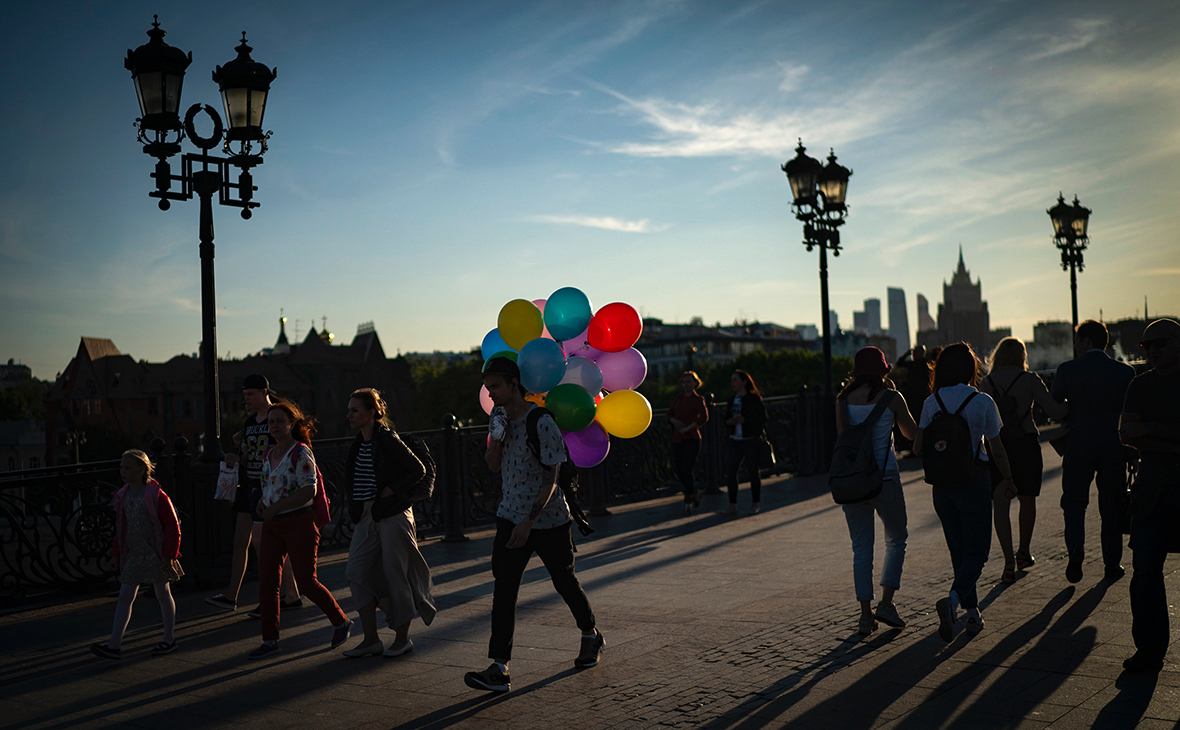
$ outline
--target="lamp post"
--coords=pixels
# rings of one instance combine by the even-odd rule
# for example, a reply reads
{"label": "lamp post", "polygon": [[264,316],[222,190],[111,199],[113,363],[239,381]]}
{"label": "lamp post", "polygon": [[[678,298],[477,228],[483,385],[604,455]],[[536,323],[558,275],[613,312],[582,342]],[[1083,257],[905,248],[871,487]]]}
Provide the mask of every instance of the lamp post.
{"label": "lamp post", "polygon": [[[152,174],[157,186],[148,196],[159,199],[158,208],[167,211],[172,200],[190,200],[195,192],[200,199],[199,231],[202,290],[202,354],[205,413],[205,439],[200,461],[213,462],[221,461],[219,395],[217,365],[212,198],[216,193],[220,204],[241,208],[241,217],[248,220],[259,203],[253,201],[254,187],[250,170],[262,164],[270,133],[261,131],[268,90],[278,71],[252,60],[244,31],[236,59],[215,68],[211,79],[219,85],[228,126],[226,130],[216,110],[209,105],[193,104],[182,121],[179,114],[182,83],[193,56],[163,42],[166,33],[159,25],[156,15],[151,29],[147,31],[149,42],[126,54],[125,68],[131,72],[142,115],[136,120],[137,138],[145,153],[158,159]],[[169,158],[181,152],[181,143],[187,136],[201,152],[182,154],[180,175],[172,174]],[[210,137],[199,136],[193,123],[197,115],[203,112],[211,119],[214,128]],[[225,157],[212,156],[209,151],[220,145]],[[231,180],[231,166],[239,169],[235,180]],[[172,190],[173,181],[179,184],[179,190]]]}
{"label": "lamp post", "polygon": [[823,372],[824,378],[821,409],[823,436],[821,452],[826,471],[835,438],[835,399],[832,375],[831,328],[829,308],[827,250],[831,250],[834,257],[840,254],[840,240],[838,228],[842,225],[847,214],[845,202],[848,181],[853,171],[838,164],[833,149],[825,165],[805,154],[806,150],[800,139],[796,157],[780,167],[788,179],[793,197],[792,205],[796,218],[804,224],[804,244],[809,252],[818,246],[821,297]]}
{"label": "lamp post", "polygon": [[1077,299],[1077,272],[1084,269],[1083,253],[1088,244],[1088,221],[1092,210],[1081,205],[1076,194],[1072,206],[1066,203],[1062,194],[1059,193],[1058,204],[1046,211],[1051,218],[1054,229],[1054,243],[1061,250],[1062,268],[1070,272],[1072,313],[1072,323],[1075,330],[1079,321]]}

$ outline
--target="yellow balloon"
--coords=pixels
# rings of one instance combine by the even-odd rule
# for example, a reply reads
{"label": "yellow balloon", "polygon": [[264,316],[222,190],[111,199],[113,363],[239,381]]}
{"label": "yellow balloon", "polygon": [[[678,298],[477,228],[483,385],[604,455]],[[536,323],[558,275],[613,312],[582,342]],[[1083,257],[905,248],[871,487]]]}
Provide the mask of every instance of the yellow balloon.
{"label": "yellow balloon", "polygon": [[541,336],[543,331],[543,318],[539,309],[530,301],[522,299],[516,299],[505,304],[498,315],[498,330],[500,336],[508,346],[514,350],[519,351],[528,342]]}
{"label": "yellow balloon", "polygon": [[598,404],[595,418],[609,434],[621,438],[633,438],[642,434],[650,425],[652,417],[652,407],[644,396],[633,390],[621,390],[610,393]]}

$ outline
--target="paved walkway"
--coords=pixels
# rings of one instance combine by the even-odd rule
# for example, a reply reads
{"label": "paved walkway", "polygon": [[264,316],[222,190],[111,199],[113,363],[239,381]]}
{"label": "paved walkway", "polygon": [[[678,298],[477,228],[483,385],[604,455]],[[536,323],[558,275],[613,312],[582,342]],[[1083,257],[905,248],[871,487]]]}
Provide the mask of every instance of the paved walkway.
{"label": "paved walkway", "polygon": [[[981,584],[987,628],[977,636],[961,635],[948,646],[937,637],[933,603],[948,590],[951,573],[940,527],[915,463],[904,474],[912,535],[898,607],[910,626],[859,638],[851,586],[851,553],[842,514],[826,494],[822,478],[786,478],[765,485],[762,515],[728,518],[711,511],[685,518],[674,499],[628,506],[595,521],[599,532],[579,544],[578,569],[608,643],[601,665],[581,672],[572,668],[580,633],[536,560],[521,592],[510,695],[473,692],[461,681],[464,671],[485,668],[492,586],[489,567],[490,535],[484,532],[465,544],[428,543],[423,550],[434,569],[439,614],[432,626],[413,625],[414,651],[403,658],[347,660],[327,649],[329,625],[314,607],[286,614],[281,653],[268,660],[249,662],[244,655],[258,644],[258,622],[213,610],[196,593],[179,597],[178,652],[154,659],[147,651],[157,641],[159,616],[152,598],[140,596],[119,664],[92,657],[86,646],[107,636],[115,600],[100,598],[0,617],[0,725],[14,730],[126,726],[176,730],[219,727],[408,728],[632,728],[669,727],[750,730],[766,727],[867,728],[1180,728],[1180,670],[1171,660],[1158,678],[1121,674],[1121,661],[1132,652],[1126,578],[1107,586],[1094,547],[1079,585],[1065,582],[1058,460],[1050,452],[1034,550],[1039,563],[1012,586],[998,584],[1001,562],[995,545]],[[321,577],[351,614],[353,605],[343,578],[344,556],[336,553],[321,562]],[[1169,595],[1180,596],[1179,562],[1167,562]],[[1092,506],[1088,531],[1096,549],[1096,507]],[[712,496],[703,507],[721,510],[725,497]]]}

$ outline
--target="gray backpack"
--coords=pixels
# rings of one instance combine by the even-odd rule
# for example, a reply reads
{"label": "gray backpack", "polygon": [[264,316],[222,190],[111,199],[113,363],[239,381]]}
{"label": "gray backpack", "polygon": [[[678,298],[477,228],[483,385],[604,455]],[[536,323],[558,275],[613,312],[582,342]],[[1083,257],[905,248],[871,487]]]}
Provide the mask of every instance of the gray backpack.
{"label": "gray backpack", "polygon": [[859,424],[851,425],[847,400],[839,400],[841,417],[844,427],[836,441],[829,473],[829,487],[835,502],[839,504],[853,504],[866,501],[875,497],[881,492],[884,480],[884,472],[875,455],[872,435],[874,425],[893,399],[894,391],[886,390],[867,418]]}

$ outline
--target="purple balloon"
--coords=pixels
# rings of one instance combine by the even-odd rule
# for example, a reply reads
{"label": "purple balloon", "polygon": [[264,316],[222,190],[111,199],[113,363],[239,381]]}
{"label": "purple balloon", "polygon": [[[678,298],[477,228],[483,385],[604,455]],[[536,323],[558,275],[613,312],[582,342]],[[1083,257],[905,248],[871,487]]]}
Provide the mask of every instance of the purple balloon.
{"label": "purple balloon", "polygon": [[647,363],[642,354],[633,347],[619,352],[605,352],[596,359],[596,363],[603,374],[603,388],[609,391],[626,390],[632,390],[638,387],[646,377],[647,371]]}
{"label": "purple balloon", "polygon": [[562,348],[567,357],[585,357],[591,360],[596,360],[598,356],[602,355],[603,351],[597,349],[590,346],[588,342],[588,328],[576,337],[561,342]]}
{"label": "purple balloon", "polygon": [[597,465],[605,459],[610,449],[610,438],[606,431],[595,421],[586,428],[580,431],[562,433],[574,465],[580,468],[589,468]]}

